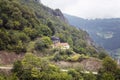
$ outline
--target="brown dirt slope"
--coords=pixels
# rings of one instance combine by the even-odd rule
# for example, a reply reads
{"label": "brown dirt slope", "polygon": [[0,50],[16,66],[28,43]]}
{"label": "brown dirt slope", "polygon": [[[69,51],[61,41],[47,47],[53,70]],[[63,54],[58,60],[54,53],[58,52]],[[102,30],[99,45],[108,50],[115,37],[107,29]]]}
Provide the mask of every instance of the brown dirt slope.
{"label": "brown dirt slope", "polygon": [[98,68],[99,70],[102,66],[102,61],[98,60],[100,59],[93,58],[89,58],[87,59],[82,60],[84,61],[78,62],[67,62],[63,61],[55,62],[54,63],[59,66],[59,67],[64,69],[65,68],[80,68],[84,70],[91,71],[98,71]]}
{"label": "brown dirt slope", "polygon": [[13,52],[0,51],[0,65],[9,65],[13,63],[13,62],[22,58],[23,54],[20,54],[20,55]]}

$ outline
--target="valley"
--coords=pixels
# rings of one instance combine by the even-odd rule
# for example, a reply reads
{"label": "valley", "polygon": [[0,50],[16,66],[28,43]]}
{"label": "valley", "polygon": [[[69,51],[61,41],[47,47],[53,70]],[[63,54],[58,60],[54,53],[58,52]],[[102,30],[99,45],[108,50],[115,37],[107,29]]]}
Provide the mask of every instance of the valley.
{"label": "valley", "polygon": [[94,41],[95,43],[101,46],[108,51],[109,54],[113,57],[114,57],[114,54],[120,54],[119,51],[116,50],[120,48],[120,41],[119,43],[120,37],[120,30],[119,32],[120,28],[120,19],[118,18],[102,19],[85,19],[73,16],[67,15],[65,13],[65,16],[68,20],[71,25],[76,26],[76,27],[84,30],[87,31]]}

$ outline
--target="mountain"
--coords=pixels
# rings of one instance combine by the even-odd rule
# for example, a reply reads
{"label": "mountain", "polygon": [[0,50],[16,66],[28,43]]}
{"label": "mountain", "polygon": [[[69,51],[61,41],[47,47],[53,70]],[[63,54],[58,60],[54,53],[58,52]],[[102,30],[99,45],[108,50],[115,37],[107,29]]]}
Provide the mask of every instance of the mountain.
{"label": "mountain", "polygon": [[65,16],[68,20],[71,25],[76,26],[76,27],[84,30],[87,31],[95,42],[105,48],[106,50],[111,51],[115,53],[117,53],[116,50],[118,50],[120,47],[120,42],[119,44],[120,36],[120,30],[119,32],[120,28],[120,18],[103,19],[89,19],[91,20],[80,18],[78,17],[65,14]]}
{"label": "mountain", "polygon": [[40,3],[40,0],[0,0],[0,66],[0,80],[109,80],[112,76],[112,80],[117,79],[115,80],[119,80],[119,73],[120,71],[115,61],[106,55],[106,54],[102,48],[98,48],[94,43],[87,32],[77,28],[70,25],[67,20],[59,9],[54,10]]}
{"label": "mountain", "polygon": [[[77,53],[89,55],[93,56],[94,54],[99,53],[99,50],[94,46],[94,42],[92,40],[89,36],[87,32],[76,28],[72,26],[70,26],[67,20],[59,9],[56,9],[54,10],[50,8],[45,6],[37,0],[17,0],[19,1],[13,0],[5,0],[0,2],[1,6],[0,5],[1,10],[0,17],[0,35],[3,37],[0,37],[0,50],[11,51],[18,53],[25,53],[29,51],[30,52],[31,50],[31,52],[35,50],[35,44],[40,43],[38,40],[39,39],[49,39],[53,36],[59,37],[61,42],[65,43],[66,42],[70,45],[71,49]],[[39,46],[46,48],[49,46],[47,45],[51,45],[51,42]],[[44,37],[48,37],[49,38],[44,38]],[[34,43],[34,44],[32,43],[33,41]]]}
{"label": "mountain", "polygon": [[[96,47],[95,47],[94,43],[90,37],[87,32],[80,29],[74,27],[69,24],[67,20],[59,9],[56,9],[54,10],[48,7],[47,7],[41,3],[39,3],[39,0],[4,0],[0,1],[0,54],[0,60],[1,58],[0,64],[5,64],[3,65],[9,64],[13,65],[11,64],[15,61],[21,59],[26,55],[30,53],[39,55],[41,57],[39,58],[44,58],[46,61],[46,57],[49,61],[75,61],[80,61],[87,58],[89,61],[88,57],[94,57],[98,58],[98,57],[102,51],[102,53],[104,52]],[[70,49],[66,50],[59,48],[61,47],[55,48],[53,48],[52,36],[53,37],[57,37],[60,41],[60,43],[69,45],[70,47]],[[96,60],[95,62],[101,63],[101,61],[94,59]]]}
{"label": "mountain", "polygon": [[[25,54],[30,53],[36,54],[43,58],[47,56],[49,56],[47,58],[54,61],[61,61],[59,60],[68,61],[79,61],[81,58],[94,57],[98,58],[101,53],[105,53],[103,49],[95,46],[94,41],[92,40],[87,32],[80,29],[74,27],[69,24],[67,20],[59,9],[54,9],[56,10],[49,8],[35,0],[3,0],[5,1],[0,1],[0,11],[1,9],[0,18],[0,50],[2,54],[0,55],[2,56],[1,63],[8,64],[14,62],[15,59],[20,59],[18,58],[24,57]],[[56,37],[59,38],[60,42],[61,43],[66,44],[70,46],[70,49],[68,50],[61,50],[61,48],[53,48],[54,45],[52,41],[52,37]],[[14,55],[8,56],[12,53],[16,53],[16,55]],[[5,61],[4,57],[8,57],[7,58]]]}

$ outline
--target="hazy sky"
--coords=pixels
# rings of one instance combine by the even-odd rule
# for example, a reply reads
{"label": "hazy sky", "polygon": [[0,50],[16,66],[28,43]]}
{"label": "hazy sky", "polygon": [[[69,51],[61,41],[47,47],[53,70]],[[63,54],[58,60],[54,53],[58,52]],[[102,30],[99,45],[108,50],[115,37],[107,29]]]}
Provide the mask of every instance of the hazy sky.
{"label": "hazy sky", "polygon": [[41,0],[44,5],[45,3],[45,5],[50,7],[54,9],[58,8],[61,9],[62,12],[65,13],[77,16],[84,18],[117,18],[115,17],[119,18],[118,17],[120,18],[120,0]]}

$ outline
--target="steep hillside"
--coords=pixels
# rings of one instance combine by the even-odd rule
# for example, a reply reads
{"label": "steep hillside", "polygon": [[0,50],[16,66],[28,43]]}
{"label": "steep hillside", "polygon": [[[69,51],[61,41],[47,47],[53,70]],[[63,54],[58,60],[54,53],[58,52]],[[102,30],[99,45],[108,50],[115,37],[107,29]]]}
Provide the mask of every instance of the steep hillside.
{"label": "steep hillside", "polygon": [[28,42],[32,39],[33,39],[37,36],[39,35],[36,32],[35,26],[40,25],[40,24],[34,13],[34,12],[31,11],[31,10],[24,6],[22,6],[18,3],[15,1],[3,0],[5,1],[0,1],[0,12],[1,10],[0,15],[0,50],[9,50],[17,52],[25,52],[26,50],[26,46]]}
{"label": "steep hillside", "polygon": [[[0,1],[0,6],[1,10],[0,17],[0,36],[1,34],[0,41],[0,50],[3,50],[14,51],[18,53],[23,52],[27,52],[28,47],[30,42],[33,41],[38,41],[35,39],[41,38],[44,36],[48,36],[49,38],[52,36],[56,36],[60,38],[61,42],[68,42],[73,50],[78,53],[87,54],[92,55],[97,53],[97,52],[92,43],[89,39],[90,39],[88,34],[86,32],[73,27],[68,24],[67,21],[60,10],[58,9],[54,10],[47,7],[35,0],[17,0],[19,1],[13,0],[3,0],[5,1]],[[5,34],[4,35],[4,36],[1,35]],[[35,47],[31,48],[34,49],[34,48]]]}
{"label": "steep hillside", "polygon": [[[3,0],[5,1],[0,1],[0,46],[0,65],[6,65],[10,64],[10,65],[17,60],[21,60],[24,59],[24,56],[27,55],[31,54],[31,53],[36,55],[41,59],[47,61],[54,62],[61,61],[69,63],[74,62],[78,63],[84,60],[89,60],[89,57],[99,57],[97,56],[101,53],[94,45],[94,43],[87,33],[87,32],[81,30],[69,25],[68,21],[66,19],[62,13],[59,9],[54,10],[47,7],[35,0],[18,0],[20,1],[14,0]],[[71,46],[70,47],[69,49],[54,48],[52,47],[53,43],[52,44],[51,37],[54,36],[60,38],[60,42],[62,43],[66,43]],[[101,62],[97,61],[95,61],[96,63],[101,65]],[[97,65],[94,69],[99,68]],[[30,58],[34,57],[33,54]],[[31,56],[28,56],[28,60],[30,57]],[[86,65],[82,65],[85,67],[86,67]],[[93,67],[95,66],[90,65]],[[61,68],[63,67],[58,66]]]}

